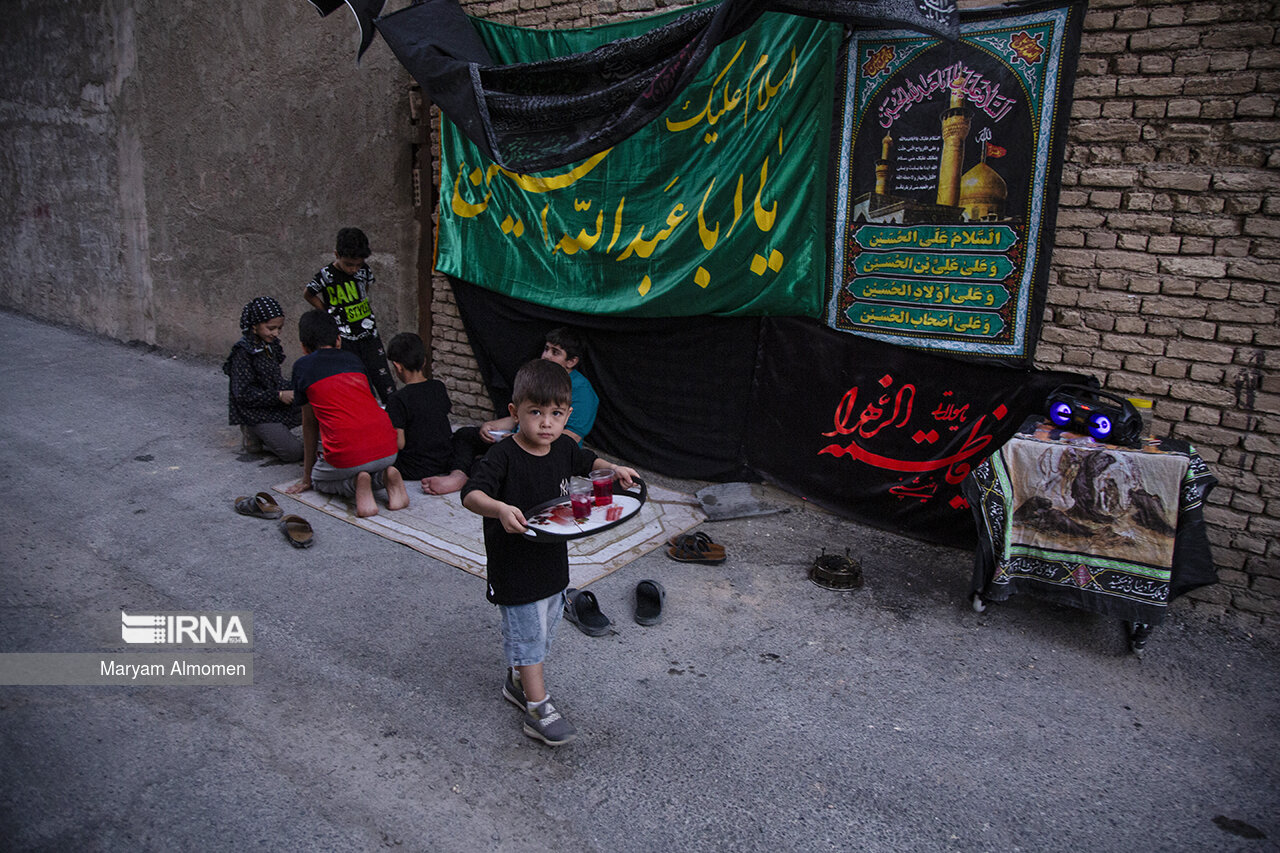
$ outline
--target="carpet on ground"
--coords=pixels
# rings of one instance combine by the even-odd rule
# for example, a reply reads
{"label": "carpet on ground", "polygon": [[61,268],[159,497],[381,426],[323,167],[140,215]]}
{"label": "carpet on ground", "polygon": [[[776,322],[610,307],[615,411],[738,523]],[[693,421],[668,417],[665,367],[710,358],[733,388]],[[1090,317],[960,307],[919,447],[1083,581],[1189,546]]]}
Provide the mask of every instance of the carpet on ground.
{"label": "carpet on ground", "polygon": [[[423,554],[481,578],[486,577],[481,518],[462,507],[458,493],[441,496],[410,493],[410,507],[393,513],[382,506],[378,515],[368,518],[357,518],[353,501],[310,491],[288,497],[375,534],[407,546]],[[650,484],[647,501],[635,518],[601,533],[569,541],[570,586],[582,588],[665,544],[670,537],[688,530],[707,519],[694,497]],[[292,481],[273,487],[280,495]]]}

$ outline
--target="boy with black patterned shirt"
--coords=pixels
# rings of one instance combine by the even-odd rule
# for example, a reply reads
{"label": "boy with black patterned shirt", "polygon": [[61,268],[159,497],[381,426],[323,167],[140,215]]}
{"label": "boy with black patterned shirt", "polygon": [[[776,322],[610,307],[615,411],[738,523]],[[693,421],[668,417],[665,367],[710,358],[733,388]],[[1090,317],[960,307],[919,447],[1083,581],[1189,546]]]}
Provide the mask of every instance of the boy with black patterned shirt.
{"label": "boy with black patterned shirt", "polygon": [[312,306],[326,311],[338,325],[343,350],[356,354],[364,366],[372,387],[385,407],[395,388],[369,299],[369,292],[375,280],[372,271],[365,261],[371,254],[367,236],[359,228],[347,227],[338,231],[335,248],[335,261],[318,271],[304,289],[304,298]]}

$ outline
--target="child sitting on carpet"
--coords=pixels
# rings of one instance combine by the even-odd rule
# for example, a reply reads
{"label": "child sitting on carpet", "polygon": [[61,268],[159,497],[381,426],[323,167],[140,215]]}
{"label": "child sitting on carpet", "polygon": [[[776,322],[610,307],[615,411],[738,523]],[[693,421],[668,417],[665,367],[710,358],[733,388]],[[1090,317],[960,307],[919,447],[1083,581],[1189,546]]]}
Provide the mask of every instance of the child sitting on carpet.
{"label": "child sitting on carpet", "polygon": [[476,427],[464,427],[454,432],[448,418],[451,405],[445,385],[439,380],[425,378],[426,352],[422,339],[415,333],[401,333],[392,338],[387,348],[388,358],[402,387],[391,395],[386,411],[397,434],[398,453],[395,465],[404,479],[420,480],[423,493],[440,495],[458,491],[465,483],[475,458],[488,450]]}
{"label": "child sitting on carpet", "polygon": [[568,371],[551,360],[537,359],[522,366],[516,375],[509,410],[521,429],[512,437],[498,442],[478,461],[462,492],[462,506],[484,517],[483,530],[487,558],[488,600],[499,605],[504,652],[508,668],[502,696],[524,711],[524,733],[554,747],[571,741],[577,731],[550,702],[545,686],[543,663],[565,606],[565,590],[570,582],[566,542],[538,543],[522,534],[527,530],[525,512],[536,505],[566,495],[569,478],[599,468],[611,468],[624,487],[633,484],[636,471],[598,458],[564,434],[572,403],[572,385]]}
{"label": "child sitting on carpet", "polygon": [[[572,384],[573,400],[573,409],[564,431],[580,445],[594,425],[599,404],[599,398],[589,380],[578,370],[584,351],[584,344],[579,334],[568,327],[558,327],[547,332],[544,338],[544,346],[541,358],[560,364],[569,372]],[[516,418],[506,417],[485,422],[480,428],[479,435],[486,442],[493,443],[516,428]]]}
{"label": "child sitting on carpet", "polygon": [[294,394],[283,378],[280,366],[285,357],[279,338],[284,321],[281,306],[272,297],[260,296],[245,304],[240,315],[241,337],[232,348],[222,368],[229,379],[229,424],[241,426],[244,450],[256,451],[264,448],[286,463],[295,463],[303,457],[301,441],[290,430],[301,423],[301,415],[294,403]]}
{"label": "child sitting on carpet", "polygon": [[[388,510],[401,510],[410,504],[403,480],[394,465],[397,453],[396,431],[375,399],[360,357],[342,350],[337,324],[325,311],[317,309],[304,313],[299,322],[299,337],[305,355],[296,362],[292,371],[295,395],[302,408],[303,444],[303,479],[284,490],[293,495],[314,488],[321,493],[355,498],[358,517],[370,517],[379,513],[373,491],[386,488]],[[323,459],[316,460],[317,438],[323,444]]]}

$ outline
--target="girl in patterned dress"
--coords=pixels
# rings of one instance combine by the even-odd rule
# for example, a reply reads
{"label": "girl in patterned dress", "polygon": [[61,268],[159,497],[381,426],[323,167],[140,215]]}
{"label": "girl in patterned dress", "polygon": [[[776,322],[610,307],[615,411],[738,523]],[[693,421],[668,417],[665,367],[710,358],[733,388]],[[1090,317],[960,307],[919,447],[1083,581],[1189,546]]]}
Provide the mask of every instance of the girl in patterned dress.
{"label": "girl in patterned dress", "polygon": [[232,348],[222,370],[229,378],[229,424],[241,426],[244,449],[253,452],[265,449],[287,464],[301,461],[303,453],[301,440],[290,430],[301,423],[300,411],[293,403],[294,392],[283,376],[280,366],[285,357],[279,338],[284,321],[283,312],[278,302],[270,297],[260,296],[243,306],[240,321],[241,337]]}

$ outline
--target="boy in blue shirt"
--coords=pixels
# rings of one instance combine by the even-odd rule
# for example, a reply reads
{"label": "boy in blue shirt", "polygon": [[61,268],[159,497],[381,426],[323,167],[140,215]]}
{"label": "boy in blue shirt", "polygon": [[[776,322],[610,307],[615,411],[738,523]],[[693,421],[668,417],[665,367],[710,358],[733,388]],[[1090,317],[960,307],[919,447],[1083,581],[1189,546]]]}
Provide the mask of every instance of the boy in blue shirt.
{"label": "boy in blue shirt", "polygon": [[[590,382],[577,368],[580,364],[584,349],[580,336],[568,327],[559,327],[548,332],[544,339],[544,347],[541,358],[558,363],[569,372],[572,385],[572,413],[565,427],[565,432],[580,445],[594,425],[599,404],[599,399]],[[485,422],[480,429],[480,436],[484,441],[493,443],[516,428],[516,418],[507,417]]]}
{"label": "boy in blue shirt", "polygon": [[477,464],[462,491],[462,504],[482,517],[487,560],[488,600],[500,607],[504,654],[508,667],[503,697],[524,710],[524,733],[553,747],[572,741],[577,731],[551,703],[545,685],[543,664],[564,608],[569,576],[567,545],[563,540],[546,544],[523,535],[527,527],[525,512],[536,505],[566,495],[569,478],[599,468],[610,468],[625,487],[634,483],[635,470],[597,457],[564,433],[572,407],[572,384],[568,373],[552,360],[538,359],[523,365],[516,374],[509,412],[521,428],[514,435],[497,442]]}

